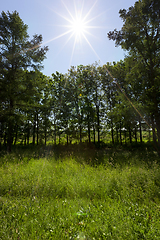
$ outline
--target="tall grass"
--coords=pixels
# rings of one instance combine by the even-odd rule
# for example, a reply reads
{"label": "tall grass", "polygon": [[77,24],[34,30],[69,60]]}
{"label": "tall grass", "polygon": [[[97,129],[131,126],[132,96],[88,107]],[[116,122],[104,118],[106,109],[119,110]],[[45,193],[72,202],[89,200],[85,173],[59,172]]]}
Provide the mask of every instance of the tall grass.
{"label": "tall grass", "polygon": [[160,172],[159,159],[155,152],[149,149],[146,145],[138,150],[121,148],[113,149],[107,147],[98,150],[92,146],[88,147],[80,145],[74,146],[58,146],[55,148],[48,147],[44,149],[21,150],[15,151],[11,154],[1,154],[0,183],[0,239],[108,239],[160,239]]}

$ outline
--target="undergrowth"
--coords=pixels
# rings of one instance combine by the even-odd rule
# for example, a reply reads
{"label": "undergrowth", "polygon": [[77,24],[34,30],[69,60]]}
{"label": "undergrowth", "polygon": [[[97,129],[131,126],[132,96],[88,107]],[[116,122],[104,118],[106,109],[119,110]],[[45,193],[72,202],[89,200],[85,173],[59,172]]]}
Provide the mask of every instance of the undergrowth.
{"label": "undergrowth", "polygon": [[0,184],[0,239],[86,239],[134,239],[160,239],[160,173],[159,158],[154,150],[145,146],[138,148],[133,148],[129,149],[120,147],[114,148],[107,146],[97,149],[94,145],[86,146],[82,145],[78,146],[59,146],[53,147],[49,146],[35,149],[16,149],[10,154],[1,151]]}

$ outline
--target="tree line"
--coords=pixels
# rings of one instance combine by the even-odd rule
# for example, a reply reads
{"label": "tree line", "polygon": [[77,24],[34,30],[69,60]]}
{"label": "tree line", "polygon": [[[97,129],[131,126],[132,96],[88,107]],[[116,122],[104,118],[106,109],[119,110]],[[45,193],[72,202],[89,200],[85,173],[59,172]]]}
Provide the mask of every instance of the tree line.
{"label": "tree line", "polygon": [[42,35],[34,35],[31,41],[27,33],[27,25],[24,24],[17,12],[9,13],[2,12],[0,18],[0,141],[1,145],[6,145],[9,151],[11,151],[11,146],[16,143],[21,139],[24,144],[38,144],[42,141],[46,144],[48,139],[52,139],[55,143],[60,142],[61,136],[65,136],[67,144],[75,139],[80,142],[84,140],[97,142],[99,143],[109,132],[112,143],[118,142],[122,144],[125,141],[143,141],[142,130],[147,129],[152,131],[152,135],[155,146],[160,150],[160,76],[159,72],[160,56],[160,40],[159,36],[160,24],[160,4],[158,0],[138,0],[135,5],[127,10],[124,9],[119,11],[121,17],[123,21],[123,25],[121,31],[115,30],[108,33],[109,39],[114,40],[117,46],[120,45],[126,52],[126,57],[119,62],[107,63],[101,66],[97,63],[85,66],[81,65],[75,67],[73,66],[64,74],[58,72],[53,73],[51,77],[46,76],[41,72],[42,64],[49,47],[42,47]]}

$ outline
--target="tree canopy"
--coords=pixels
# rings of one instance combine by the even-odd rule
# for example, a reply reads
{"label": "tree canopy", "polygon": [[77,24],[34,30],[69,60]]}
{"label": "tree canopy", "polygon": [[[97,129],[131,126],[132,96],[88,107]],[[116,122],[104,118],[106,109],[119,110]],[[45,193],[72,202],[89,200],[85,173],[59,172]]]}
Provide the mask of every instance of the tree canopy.
{"label": "tree canopy", "polygon": [[27,25],[23,23],[22,19],[20,18],[19,13],[15,11],[11,14],[8,10],[8,13],[2,12],[0,16],[0,80],[0,89],[1,95],[0,99],[1,107],[1,115],[2,121],[6,118],[8,131],[7,132],[7,137],[8,149],[11,150],[13,127],[14,121],[17,121],[17,117],[21,114],[20,106],[24,105],[28,100],[28,96],[32,83],[29,85],[27,81],[27,70],[40,70],[42,66],[41,64],[45,57],[49,47],[41,47],[42,41],[42,35],[34,35],[32,40],[29,40],[29,36],[27,32]]}
{"label": "tree canopy", "polygon": [[26,144],[38,144],[44,141],[45,145],[48,140],[53,141],[56,145],[58,138],[60,143],[62,137],[65,138],[67,145],[73,141],[79,142],[86,141],[100,144],[101,140],[108,138],[112,144],[143,141],[143,131],[147,132],[148,136],[147,139],[150,140],[150,131],[152,128],[152,136],[157,150],[160,149],[160,72],[160,39],[159,35],[160,27],[160,5],[159,1],[147,0],[140,0],[127,10],[123,9],[119,11],[121,17],[123,21],[123,25],[121,30],[110,31],[108,34],[109,40],[114,40],[117,46],[121,46],[127,53],[125,59],[118,62],[108,63],[101,66],[97,63],[87,65],[71,66],[67,73],[63,74],[58,72],[53,73],[51,77],[46,76],[41,72],[43,60],[44,60],[49,47],[42,47],[42,35],[35,34],[31,40],[27,32],[28,27],[22,20],[17,12],[2,12],[0,16],[0,131],[0,143],[6,146],[10,152],[12,144],[19,142]]}
{"label": "tree canopy", "polygon": [[151,119],[152,127],[157,129],[158,145],[159,150],[160,148],[160,69],[159,71],[160,63],[160,2],[157,0],[140,0],[134,3],[136,4],[127,10],[122,8],[119,13],[123,21],[123,25],[120,31],[115,30],[108,33],[109,40],[114,40],[117,46],[120,45],[124,49],[128,51],[129,56],[133,59],[131,68],[132,70],[132,78],[134,73],[134,77],[130,83],[132,87],[135,83],[140,86],[141,84],[141,91],[139,94],[139,98],[141,94],[141,101],[143,98],[143,103],[147,112],[147,114]]}

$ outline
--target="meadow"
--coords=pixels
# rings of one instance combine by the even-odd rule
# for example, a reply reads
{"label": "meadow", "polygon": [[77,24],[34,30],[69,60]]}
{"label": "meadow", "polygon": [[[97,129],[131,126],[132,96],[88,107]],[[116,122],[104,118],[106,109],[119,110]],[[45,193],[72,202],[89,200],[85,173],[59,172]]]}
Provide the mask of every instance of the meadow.
{"label": "meadow", "polygon": [[2,150],[0,155],[0,239],[4,240],[13,239],[61,239],[89,239],[96,240],[101,239],[116,240],[125,239],[132,240],[141,239],[160,239],[160,159],[151,144],[139,144],[113,147],[109,145],[105,145],[98,148],[93,144],[82,143],[80,144],[49,146],[40,146],[34,147],[16,146],[10,154]]}

